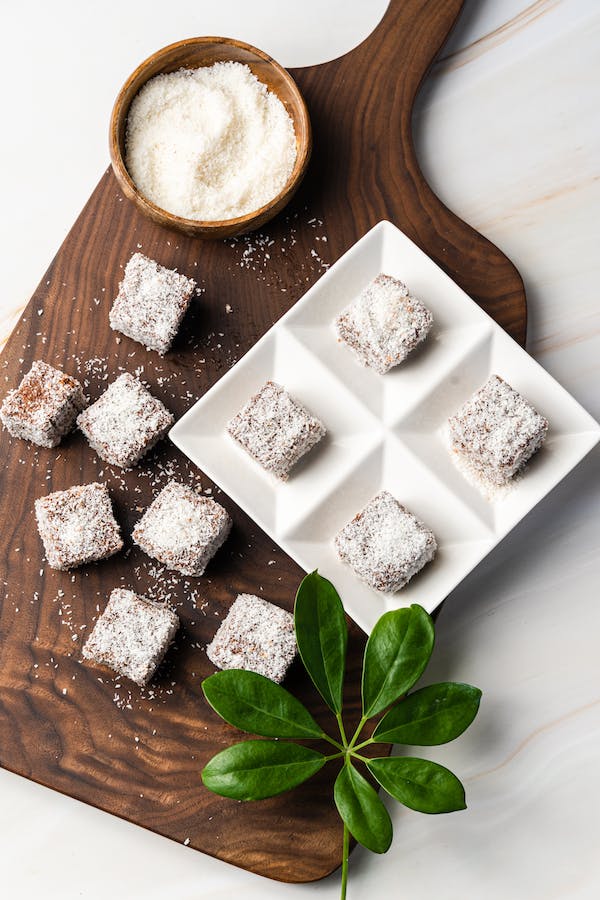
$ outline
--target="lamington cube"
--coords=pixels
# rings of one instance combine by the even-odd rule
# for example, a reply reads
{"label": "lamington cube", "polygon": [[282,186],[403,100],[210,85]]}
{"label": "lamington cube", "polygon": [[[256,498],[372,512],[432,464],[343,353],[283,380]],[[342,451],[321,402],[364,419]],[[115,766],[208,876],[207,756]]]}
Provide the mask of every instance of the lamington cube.
{"label": "lamington cube", "polygon": [[163,658],[179,626],[178,615],[166,605],[148,600],[127,589],[116,589],[111,592],[106,608],[97,621],[82,650],[83,657],[100,665],[105,665],[141,686],[145,685],[150,681]]}
{"label": "lamington cube", "polygon": [[85,408],[87,402],[79,381],[42,361],[38,360],[33,362],[30,370],[23,378],[18,388],[10,392],[4,400],[0,409],[0,418],[11,435],[27,440],[44,447],[53,448],[59,444],[63,436],[71,430],[79,412]]}
{"label": "lamington cube", "polygon": [[266,600],[250,594],[242,594],[237,597],[206,650],[208,657],[213,664],[222,669],[243,669],[260,674],[278,683],[282,682],[296,654],[296,644],[293,615]]}
{"label": "lamington cube", "polygon": [[98,456],[110,464],[125,468],[133,466],[163,437],[174,422],[174,418],[160,400],[156,399],[131,373],[124,373],[113,382],[99,399],[78,416],[77,424]]}
{"label": "lamington cube", "polygon": [[344,310],[335,321],[338,339],[349,347],[364,366],[372,368],[379,374],[384,374],[391,368],[400,364],[415,347],[427,337],[433,322],[432,314],[422,302],[410,294],[409,289],[400,281],[388,275],[381,273],[370,282],[355,301]]}
{"label": "lamington cube", "polygon": [[127,263],[117,296],[110,311],[109,320],[111,328],[163,355],[169,350],[186,312],[196,287],[195,281],[161,265],[140,253],[135,253]]}
{"label": "lamington cube", "polygon": [[488,380],[448,421],[452,450],[482,479],[494,485],[504,485],[523,467],[526,462],[543,444],[548,428],[548,421],[520,394],[498,375],[492,374]]}
{"label": "lamington cube", "polygon": [[210,560],[225,541],[231,529],[232,521],[226,510],[214,500],[200,495],[191,488],[171,480],[157,496],[134,528],[133,539],[147,554],[184,575],[201,576]]}
{"label": "lamington cube", "polygon": [[325,436],[326,430],[320,420],[314,417],[281,386],[269,380],[227,425],[228,432],[264,469],[284,481],[288,479],[291,468],[316,444]]}
{"label": "lamington cube", "polygon": [[335,545],[340,558],[351,566],[357,575],[376,590],[388,593],[397,591],[404,587],[410,579],[434,558],[437,548],[436,539],[431,529],[410,512],[387,491],[381,491],[336,536]]}
{"label": "lamington cube", "polygon": [[114,516],[107,485],[103,483],[91,483],[84,485],[79,485],[38,498],[35,502],[35,512],[40,536],[44,545],[47,561],[51,567],[62,570],[73,568],[90,562],[104,559],[118,552],[123,546],[118,524]]}

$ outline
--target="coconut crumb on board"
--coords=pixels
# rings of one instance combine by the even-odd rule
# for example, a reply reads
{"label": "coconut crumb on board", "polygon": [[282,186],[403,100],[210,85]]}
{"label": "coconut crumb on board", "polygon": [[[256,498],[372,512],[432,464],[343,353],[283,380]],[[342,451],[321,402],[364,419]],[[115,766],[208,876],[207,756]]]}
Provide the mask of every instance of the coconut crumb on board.
{"label": "coconut crumb on board", "polygon": [[[266,232],[257,232],[229,239],[228,245],[235,253],[236,266],[228,268],[232,278],[236,277],[237,270],[254,274],[258,281],[283,293],[294,290],[306,290],[315,278],[327,271],[332,263],[324,257],[325,249],[321,246],[328,243],[323,219],[313,216],[307,220],[308,206],[301,211],[287,214],[283,220],[285,233],[272,235]],[[299,231],[303,232],[300,239]]]}

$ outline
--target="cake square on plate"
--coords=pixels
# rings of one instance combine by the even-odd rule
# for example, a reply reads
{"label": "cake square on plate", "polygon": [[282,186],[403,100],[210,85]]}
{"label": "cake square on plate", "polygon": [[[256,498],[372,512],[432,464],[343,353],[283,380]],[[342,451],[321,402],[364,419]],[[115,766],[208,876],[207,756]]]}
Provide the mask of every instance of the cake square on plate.
{"label": "cake square on plate", "polygon": [[340,558],[351,566],[359,577],[377,590],[388,593],[400,590],[425,564],[433,559],[437,549],[437,543],[432,530],[404,507],[387,491],[381,491],[336,536],[335,545]]}
{"label": "cake square on plate", "polygon": [[110,326],[125,335],[162,355],[168,351],[175,337],[196,288],[195,281],[161,265],[140,253],[135,253],[128,262],[109,316]]}
{"label": "cake square on plate", "polygon": [[161,401],[156,398],[130,373],[124,373],[113,382],[99,399],[78,416],[77,424],[100,458],[111,464],[125,468],[135,465],[165,434],[173,423],[174,418]]}
{"label": "cake square on plate", "polygon": [[35,500],[35,512],[39,531],[49,565],[54,568],[64,570],[109,557],[123,548],[118,524],[114,516],[107,485],[102,483],[90,483],[55,492]]}
{"label": "cake square on plate", "polygon": [[210,560],[225,541],[231,529],[232,521],[226,510],[214,500],[200,495],[191,488],[171,480],[157,496],[134,528],[133,539],[145,552],[168,567],[188,576],[201,576]]}
{"label": "cake square on plate", "polygon": [[82,652],[84,658],[110,668],[141,686],[145,685],[150,681],[163,658],[179,626],[178,615],[166,605],[148,600],[127,589],[116,589],[111,592],[106,608],[97,621],[84,646]]}
{"label": "cake square on plate", "polygon": [[269,380],[227,425],[228,432],[264,469],[284,481],[288,479],[291,469],[327,433],[324,425],[299,403],[279,384]]}
{"label": "cake square on plate", "polygon": [[370,282],[355,301],[342,311],[335,321],[338,339],[351,349],[363,365],[371,368],[383,375],[391,368],[401,363],[415,347],[427,337],[433,321],[432,314],[422,302],[412,295],[402,282],[388,275],[381,273]]}
{"label": "cake square on plate", "polygon": [[11,435],[28,440],[43,447],[52,448],[58,445],[65,434],[71,430],[78,414],[85,407],[87,402],[79,381],[42,361],[38,360],[33,362],[30,370],[23,378],[19,386],[7,395],[0,409],[0,418]]}
{"label": "cake square on plate", "polygon": [[208,658],[221,669],[243,669],[260,674],[278,683],[283,680],[296,654],[296,644],[293,615],[268,601],[250,594],[242,594],[237,597],[206,650]]}
{"label": "cake square on plate", "polygon": [[525,463],[543,444],[548,428],[548,421],[536,411],[527,400],[498,375],[493,374],[481,388],[448,420],[452,449],[461,458],[483,479],[497,485],[505,484],[523,467]]}

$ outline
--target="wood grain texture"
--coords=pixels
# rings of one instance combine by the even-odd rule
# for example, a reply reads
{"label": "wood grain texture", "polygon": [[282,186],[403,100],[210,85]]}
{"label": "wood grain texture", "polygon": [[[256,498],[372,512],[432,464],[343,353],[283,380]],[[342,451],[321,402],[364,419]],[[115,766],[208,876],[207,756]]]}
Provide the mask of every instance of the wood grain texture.
{"label": "wood grain texture", "polygon": [[[191,484],[199,475],[166,440],[130,474],[101,464],[78,432],[52,452],[13,439],[1,432],[0,519],[1,614],[0,621],[0,763],[8,769],[139,824],[229,862],[284,881],[310,881],[330,873],[341,860],[341,830],[331,800],[332,772],[328,770],[284,797],[246,805],[216,797],[201,787],[200,770],[210,756],[237,738],[202,701],[200,681],[213,670],[203,650],[237,592],[250,591],[290,609],[302,572],[227,498],[214,491],[235,519],[232,536],[199,581],[165,574],[130,543],[131,528],[160,486],[173,474]],[[162,229],[145,218],[122,195],[111,171],[106,172],[44,277],[4,351],[0,365],[6,389],[17,384],[33,359],[41,358],[89,381],[88,393],[94,400],[122,369],[144,368],[140,375],[175,414],[180,416],[287,310],[340,254],[383,216],[393,220],[519,341],[525,336],[525,300],[519,275],[502,253],[452,215],[434,196],[419,172],[411,140],[410,113],[421,79],[460,10],[460,0],[395,0],[375,33],[353,52],[326,65],[293,72],[308,102],[315,133],[315,153],[304,183],[292,206],[270,223],[265,234],[227,242],[204,242]],[[142,691],[80,661],[81,644],[113,587],[122,585],[176,604],[183,630],[151,689]],[[46,566],[33,517],[33,499],[48,492],[99,478],[108,482],[129,550],[111,560],[63,574]],[[196,278],[204,291],[187,318],[173,350],[164,360],[109,330],[107,315],[128,258],[139,248],[160,262]],[[350,646],[348,712],[358,718],[360,656],[365,637],[353,626]],[[287,682],[324,724],[329,717],[298,665]],[[201,475],[202,488],[215,488]]]}

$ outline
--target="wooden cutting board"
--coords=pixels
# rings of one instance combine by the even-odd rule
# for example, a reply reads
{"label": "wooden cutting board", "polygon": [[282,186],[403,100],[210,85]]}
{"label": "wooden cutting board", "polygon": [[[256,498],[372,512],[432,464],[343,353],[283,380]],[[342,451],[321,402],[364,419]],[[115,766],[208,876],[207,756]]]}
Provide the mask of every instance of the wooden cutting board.
{"label": "wooden cutting board", "polygon": [[[44,450],[13,439],[3,430],[0,436],[0,558],[2,594],[0,625],[0,763],[10,770],[214,856],[272,878],[294,882],[319,879],[335,869],[341,861],[341,829],[330,797],[334,772],[326,770],[304,786],[280,798],[246,805],[216,797],[201,786],[200,772],[207,759],[237,738],[203,703],[200,683],[213,669],[203,651],[237,592],[255,592],[289,609],[303,572],[165,440],[136,470],[125,474],[99,462],[80,434],[70,435],[56,451]],[[85,380],[93,400],[121,370],[136,371],[178,417],[266,331],[344,251],[382,217],[392,220],[429,254],[517,340],[525,341],[526,300],[519,273],[503,254],[444,207],[424,181],[415,158],[411,134],[411,108],[420,83],[461,9],[461,0],[393,0],[383,20],[371,36],[350,54],[329,63],[292,72],[307,100],[314,128],[314,155],[306,180],[292,205],[260,234],[236,241],[206,243],[169,232],[143,219],[121,194],[110,171],[105,173],[41,282],[4,351],[0,364],[6,390],[16,385],[33,360],[41,358]],[[49,492],[98,479],[108,481],[125,536],[157,491],[173,475],[215,493],[234,517],[233,534],[201,580],[186,579],[163,572],[127,540],[127,553],[68,574],[53,571],[45,563],[33,516],[34,498]],[[112,588],[122,585],[176,604],[183,630],[152,688],[144,691],[80,662],[81,646]],[[197,279],[203,290],[172,352],[164,360],[109,330],[108,312],[127,260],[136,249]],[[365,636],[353,625],[349,658],[348,710],[358,718],[360,657]],[[328,714],[298,665],[287,684],[324,723]]]}

